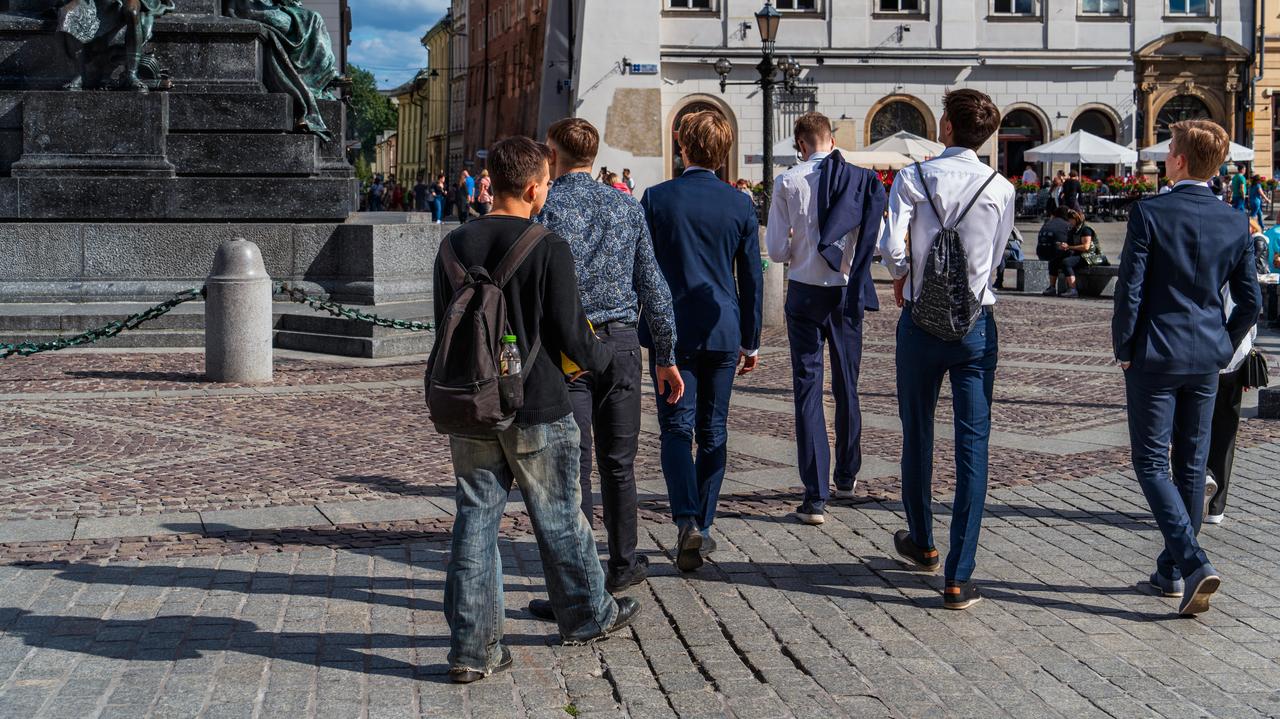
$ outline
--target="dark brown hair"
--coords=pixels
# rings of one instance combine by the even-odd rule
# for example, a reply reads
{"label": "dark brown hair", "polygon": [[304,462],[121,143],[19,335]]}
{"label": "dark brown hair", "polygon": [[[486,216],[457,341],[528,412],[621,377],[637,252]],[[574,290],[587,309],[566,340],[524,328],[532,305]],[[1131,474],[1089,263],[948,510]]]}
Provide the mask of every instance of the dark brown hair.
{"label": "dark brown hair", "polygon": [[1212,177],[1226,160],[1230,145],[1229,137],[1224,129],[1216,123],[1206,120],[1187,120],[1172,124],[1170,128],[1172,135],[1172,147],[1176,148],[1176,152],[1186,158],[1188,172],[1192,178],[1198,179]]}
{"label": "dark brown hair", "polygon": [[829,118],[820,112],[810,112],[802,115],[794,122],[793,136],[797,142],[803,141],[812,148],[818,141],[831,138],[833,134],[832,124]]}
{"label": "dark brown hair", "polygon": [[945,113],[952,127],[952,138],[955,145],[975,150],[979,149],[999,128],[1001,120],[1000,112],[988,95],[974,89],[959,89],[946,93],[943,101]]}
{"label": "dark brown hair", "polygon": [[519,196],[532,183],[544,177],[549,170],[548,163],[549,149],[544,145],[524,136],[514,136],[499,141],[490,148],[487,163],[491,178],[492,192],[495,196]]}
{"label": "dark brown hair", "polygon": [[556,147],[565,160],[575,167],[583,167],[593,163],[598,152],[600,138],[597,129],[588,121],[578,118],[565,118],[554,123],[548,128],[547,137]]}
{"label": "dark brown hair", "polygon": [[733,141],[732,131],[728,122],[720,113],[708,110],[687,114],[681,121],[678,140],[690,163],[711,170],[716,170],[724,165]]}

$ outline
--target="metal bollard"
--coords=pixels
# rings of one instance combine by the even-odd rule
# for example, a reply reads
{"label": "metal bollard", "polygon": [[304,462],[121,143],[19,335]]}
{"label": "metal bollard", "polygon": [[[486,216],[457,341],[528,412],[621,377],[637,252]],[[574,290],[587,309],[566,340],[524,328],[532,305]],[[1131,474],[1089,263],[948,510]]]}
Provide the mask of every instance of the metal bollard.
{"label": "metal bollard", "polygon": [[272,382],[272,282],[266,271],[259,248],[254,243],[238,238],[223,243],[216,253],[211,273],[206,282],[205,323],[205,373],[209,380],[216,382],[254,384]]}

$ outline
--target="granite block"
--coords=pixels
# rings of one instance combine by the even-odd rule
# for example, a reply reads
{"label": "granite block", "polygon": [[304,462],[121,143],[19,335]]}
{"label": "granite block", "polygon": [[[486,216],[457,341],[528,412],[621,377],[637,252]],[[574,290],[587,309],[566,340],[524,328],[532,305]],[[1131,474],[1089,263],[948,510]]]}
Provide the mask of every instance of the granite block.
{"label": "granite block", "polygon": [[340,275],[342,271],[339,262],[339,250],[342,233],[346,230],[343,226],[331,224],[302,224],[293,226],[293,263],[290,273],[293,277],[311,279],[333,278]]}
{"label": "granite block", "polygon": [[198,533],[204,530],[197,513],[166,513],[168,514],[81,519],[75,529],[74,538],[78,540],[152,536],[189,533]]}
{"label": "granite block", "polygon": [[174,204],[174,180],[161,178],[24,177],[11,179],[16,180],[17,201],[13,213],[7,212],[4,201],[0,198],[0,217],[51,220],[131,220],[164,218]]}
{"label": "granite block", "polygon": [[20,130],[10,130],[0,129],[0,176],[6,176],[10,174],[12,165],[22,156],[22,134]]}
{"label": "granite block", "polygon": [[82,268],[81,234],[79,225],[58,223],[6,223],[0,225],[0,257],[6,258],[0,264],[0,280],[34,279],[63,280],[79,276]]}
{"label": "granite block", "polygon": [[191,278],[198,286],[208,274],[217,249],[223,242],[239,237],[251,240],[260,247],[269,272],[274,277],[287,277],[292,264],[292,234],[287,226],[255,224],[224,224],[216,225],[161,223],[95,223],[84,226],[84,279],[113,277],[134,279],[157,278]]}
{"label": "granite block", "polygon": [[23,93],[9,91],[0,93],[0,130],[22,130],[22,105]]}
{"label": "granite block", "polygon": [[73,519],[49,519],[47,520],[21,520],[0,522],[0,543],[47,541],[68,541],[72,539],[77,520]]}
{"label": "granite block", "polygon": [[19,204],[18,182],[16,178],[0,177],[0,218],[18,218],[20,209]]}
{"label": "granite block", "polygon": [[160,65],[171,74],[174,91],[265,93],[261,75],[263,47],[260,28],[253,22],[217,16],[183,15],[170,15],[156,19],[153,40],[149,46]]}
{"label": "granite block", "polygon": [[22,157],[11,166],[14,177],[77,177],[88,176],[135,177],[143,176],[172,177],[174,168],[165,159],[165,138],[168,116],[168,93],[137,93],[102,91],[77,92],[29,92],[23,99]]}
{"label": "granite block", "polygon": [[342,130],[346,127],[346,107],[341,101],[329,101],[321,100],[319,106],[322,118],[332,134],[332,140],[320,141],[318,149],[320,173],[325,175],[343,177],[354,177],[354,169],[347,160],[345,146],[345,134]]}
{"label": "granite block", "polygon": [[274,529],[331,525],[330,521],[313,506],[283,506],[257,509],[223,510],[200,513],[206,532],[211,533],[250,529]]}
{"label": "granite block", "polygon": [[[241,131],[246,130],[287,132],[293,129],[291,102],[289,96],[279,93],[215,93],[207,94],[185,93],[173,93],[170,97],[169,128],[171,132],[200,131]],[[4,127],[4,98],[0,95],[0,127]]]}
{"label": "granite block", "polygon": [[219,15],[221,12],[221,4],[219,0],[175,0],[175,8],[174,12],[178,14],[195,15]]}
{"label": "granite block", "polygon": [[219,133],[196,133],[192,134],[169,134],[168,139],[168,157],[179,175],[208,176],[228,175],[273,176],[295,175],[309,176],[316,172],[317,148],[317,136],[306,133],[275,134]]}
{"label": "granite block", "polygon": [[1258,402],[1258,417],[1266,419],[1280,419],[1280,387],[1272,387],[1259,389]]}
{"label": "granite block", "polygon": [[233,178],[179,177],[174,182],[174,200],[169,206],[169,218],[177,220],[274,220],[301,222],[333,220],[342,221],[352,212],[354,199],[352,188],[358,181],[333,178]]}
{"label": "granite block", "polygon": [[62,41],[51,30],[46,22],[35,17],[0,14],[0,65],[0,88],[11,89],[38,89],[53,90],[59,88],[69,81],[73,75],[74,67],[65,54]]}

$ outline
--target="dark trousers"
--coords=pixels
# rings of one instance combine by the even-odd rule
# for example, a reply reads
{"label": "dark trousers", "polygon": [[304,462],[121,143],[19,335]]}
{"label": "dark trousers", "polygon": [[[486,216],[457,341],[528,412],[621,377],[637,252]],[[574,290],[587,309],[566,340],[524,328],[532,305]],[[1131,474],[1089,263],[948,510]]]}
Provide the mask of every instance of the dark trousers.
{"label": "dark trousers", "polygon": [[[701,529],[708,529],[713,523],[727,460],[727,416],[738,356],[737,351],[678,351],[676,360],[685,386],[683,398],[673,406],[659,393],[656,399],[661,447],[661,463],[667,487],[671,512],[676,522],[693,521]],[[659,392],[652,359],[649,364],[657,392]],[[695,439],[697,444],[696,460],[692,452]]]}
{"label": "dark trousers", "polygon": [[969,581],[975,567],[988,479],[988,450],[993,387],[998,355],[998,334],[993,312],[985,309],[974,328],[960,341],[944,341],[915,325],[908,310],[904,310],[898,325],[896,359],[899,413],[903,428],[902,475],[902,499],[912,541],[919,547],[933,548],[931,493],[934,428],[934,416],[943,378],[950,375],[953,400],[956,487],[953,501],[949,551],[945,563],[945,579],[961,582]]}
{"label": "dark trousers", "polygon": [[[798,465],[804,491],[803,512],[822,512],[829,497],[829,477],[841,489],[851,489],[862,464],[861,444],[861,415],[857,390],[862,351],[862,316],[851,316],[847,303],[855,301],[846,286],[820,287],[792,281],[788,286],[785,309],[792,364]],[[832,472],[830,441],[824,409],[824,345],[829,346],[832,369],[832,386],[835,402],[835,466]]]}
{"label": "dark trousers", "polygon": [[1209,503],[1209,514],[1224,514],[1228,487],[1232,471],[1244,389],[1243,385],[1244,367],[1236,371],[1219,375],[1217,396],[1215,400],[1211,424],[1211,432],[1207,462],[1207,469],[1219,486]]}
{"label": "dark trousers", "polygon": [[641,359],[637,332],[634,327],[612,324],[597,328],[596,333],[614,352],[614,361],[604,374],[587,374],[568,385],[574,416],[580,430],[582,511],[593,524],[593,504],[591,475],[593,456],[598,466],[605,527],[608,539],[610,572],[623,571],[636,563],[637,523],[637,492],[634,474],[641,415]]}
{"label": "dark trousers", "polygon": [[1219,378],[1217,373],[1198,375],[1179,375],[1147,372],[1131,367],[1125,374],[1132,459],[1137,478],[1164,539],[1165,547],[1157,559],[1157,569],[1164,578],[1176,579],[1193,573],[1208,561],[1196,538],[1201,525],[1205,485],[1204,481],[1213,411]]}
{"label": "dark trousers", "polygon": [[1049,260],[1048,268],[1048,272],[1051,277],[1056,277],[1060,275],[1064,275],[1069,278],[1074,278],[1076,273],[1076,268],[1082,263],[1082,257],[1074,254],[1068,251],[1059,251],[1059,253]]}

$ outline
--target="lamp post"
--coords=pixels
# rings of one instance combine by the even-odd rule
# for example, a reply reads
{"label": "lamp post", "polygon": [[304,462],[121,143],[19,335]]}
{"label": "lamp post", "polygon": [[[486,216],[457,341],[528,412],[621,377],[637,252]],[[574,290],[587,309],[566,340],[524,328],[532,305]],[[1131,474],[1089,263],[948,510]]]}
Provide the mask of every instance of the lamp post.
{"label": "lamp post", "polygon": [[[744,82],[731,82],[727,79],[733,68],[732,62],[726,57],[719,58],[713,66],[720,78],[720,89],[723,94],[729,85],[758,85],[762,90],[764,115],[762,124],[763,144],[763,213],[767,221],[770,206],[773,184],[773,153],[774,93],[777,86],[782,83],[789,91],[793,89],[801,71],[800,63],[789,57],[775,61],[775,46],[778,30],[782,16],[773,5],[771,0],[766,0],[765,5],[755,15],[762,44],[762,58],[756,69],[759,74],[759,80]],[[774,77],[778,70],[782,70],[783,78],[781,82]]]}

